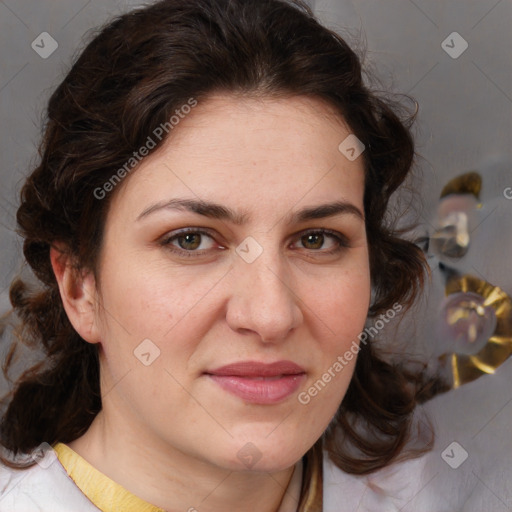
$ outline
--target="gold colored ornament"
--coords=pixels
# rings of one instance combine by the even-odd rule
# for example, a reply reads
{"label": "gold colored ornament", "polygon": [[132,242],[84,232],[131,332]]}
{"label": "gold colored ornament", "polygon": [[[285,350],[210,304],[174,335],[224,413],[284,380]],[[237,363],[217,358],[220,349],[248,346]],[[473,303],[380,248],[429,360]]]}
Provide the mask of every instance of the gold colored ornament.
{"label": "gold colored ornament", "polygon": [[[455,325],[458,321],[467,322],[467,328],[466,339],[469,344],[476,342],[478,335],[476,324],[471,323],[471,318],[483,317],[488,310],[492,308],[495,325],[494,331],[481,350],[473,354],[456,352],[442,355],[439,360],[445,364],[449,363],[453,381],[453,388],[457,388],[463,384],[470,382],[485,374],[493,374],[498,367],[512,354],[512,300],[510,296],[498,287],[487,282],[470,275],[459,277],[454,277],[448,280],[445,289],[446,297],[455,294],[468,294],[466,303],[462,302],[458,311],[456,306],[450,310],[447,319],[448,324]],[[472,300],[472,296],[478,296],[482,303]]]}
{"label": "gold colored ornament", "polygon": [[470,194],[479,199],[482,186],[482,179],[479,173],[475,171],[470,171],[454,178],[445,185],[440,195],[440,199],[452,194]]}

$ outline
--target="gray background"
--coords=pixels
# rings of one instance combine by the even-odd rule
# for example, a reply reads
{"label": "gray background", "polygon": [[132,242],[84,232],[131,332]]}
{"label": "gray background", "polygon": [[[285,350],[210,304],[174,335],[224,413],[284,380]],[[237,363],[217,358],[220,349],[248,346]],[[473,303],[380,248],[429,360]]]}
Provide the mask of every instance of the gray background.
{"label": "gray background", "polygon": [[[365,64],[382,82],[383,89],[410,94],[419,102],[419,115],[415,130],[421,175],[421,200],[416,202],[421,224],[419,231],[431,229],[441,188],[450,178],[469,170],[478,170],[484,177],[483,206],[472,236],[472,250],[466,262],[472,273],[499,286],[512,296],[512,273],[510,267],[512,251],[512,200],[505,199],[503,191],[512,185],[512,0],[330,0],[310,1],[318,16],[330,27],[338,31],[365,55]],[[0,235],[0,311],[8,308],[6,297],[8,285],[19,266],[20,243],[14,233],[17,196],[23,178],[36,160],[42,112],[50,92],[59,82],[91,29],[140,2],[87,0],[0,0],[0,152],[1,156]],[[430,485],[436,485],[447,504],[462,486],[457,478],[464,478],[473,491],[463,510],[512,510],[507,480],[499,477],[508,471],[512,449],[509,432],[512,415],[512,368],[509,360],[496,375],[483,377],[433,401],[430,407],[439,434],[431,465],[437,472]],[[391,343],[406,343],[428,354],[432,335],[431,323],[441,293],[433,257],[433,283],[425,299],[406,320],[403,329]],[[454,439],[470,452],[469,462],[455,470],[447,467],[438,455]],[[58,43],[58,49],[46,59],[41,58],[30,45],[43,32],[48,32]],[[468,49],[457,58],[451,58],[440,45],[453,32],[458,32],[468,44]]]}

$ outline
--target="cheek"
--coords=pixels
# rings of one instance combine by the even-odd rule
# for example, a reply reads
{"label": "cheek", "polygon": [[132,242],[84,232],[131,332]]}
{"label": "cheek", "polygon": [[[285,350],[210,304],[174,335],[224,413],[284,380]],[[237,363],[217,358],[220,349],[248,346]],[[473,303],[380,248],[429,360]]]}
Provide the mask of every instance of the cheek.
{"label": "cheek", "polygon": [[215,285],[221,275],[220,271],[200,270],[194,266],[177,268],[161,258],[158,262],[142,261],[138,258],[123,260],[112,261],[105,265],[102,281],[104,308],[107,313],[107,324],[117,328],[123,328],[135,336],[152,336],[158,339],[162,339],[196,309],[201,307],[201,301]]}
{"label": "cheek", "polygon": [[363,329],[367,316],[370,302],[371,286],[368,266],[363,263],[350,269],[338,271],[320,283],[306,294],[306,301],[312,314],[318,318],[315,323],[319,328],[323,327],[327,334],[324,337],[325,344],[333,350],[342,350],[346,344],[351,342]]}
{"label": "cheek", "polygon": [[200,269],[196,266],[183,267],[178,270],[166,262],[142,262],[135,258],[131,261],[113,258],[103,267],[102,286],[102,305],[100,309],[102,346],[113,379],[120,379],[127,371],[140,370],[141,361],[136,358],[138,353],[153,352],[159,356],[151,367],[168,368],[181,379],[185,379],[189,362],[214,321],[215,308],[212,303],[215,287],[226,271],[221,269]]}
{"label": "cheek", "polygon": [[335,413],[344,397],[351,380],[359,352],[359,335],[363,330],[367,317],[371,292],[369,269],[365,259],[361,258],[360,263],[332,275],[330,279],[323,279],[319,285],[310,290],[308,304],[310,312],[309,324],[314,326],[313,338],[316,342],[316,350],[317,360],[313,372],[298,399],[300,404],[315,412],[304,419],[312,432],[321,427],[325,428],[328,421]]}

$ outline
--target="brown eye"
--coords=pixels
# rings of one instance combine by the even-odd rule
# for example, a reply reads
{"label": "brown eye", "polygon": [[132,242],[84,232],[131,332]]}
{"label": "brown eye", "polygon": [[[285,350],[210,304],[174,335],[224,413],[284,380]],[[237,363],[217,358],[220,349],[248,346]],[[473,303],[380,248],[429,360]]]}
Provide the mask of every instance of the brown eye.
{"label": "brown eye", "polygon": [[161,240],[160,244],[180,256],[199,256],[204,255],[215,247],[215,241],[212,235],[203,230],[197,229],[190,229],[188,230],[174,233],[167,236]]}
{"label": "brown eye", "polygon": [[301,237],[301,241],[303,245],[307,248],[312,249],[319,249],[323,246],[324,240],[324,235],[322,234],[308,234]]}
{"label": "brown eye", "polygon": [[349,243],[345,236],[340,233],[323,230],[317,230],[304,233],[299,239],[302,248],[316,252],[322,255],[333,254],[341,251],[344,249],[349,247]]}
{"label": "brown eye", "polygon": [[180,247],[185,250],[194,250],[198,248],[201,243],[201,235],[197,233],[187,233],[179,236],[175,239]]}

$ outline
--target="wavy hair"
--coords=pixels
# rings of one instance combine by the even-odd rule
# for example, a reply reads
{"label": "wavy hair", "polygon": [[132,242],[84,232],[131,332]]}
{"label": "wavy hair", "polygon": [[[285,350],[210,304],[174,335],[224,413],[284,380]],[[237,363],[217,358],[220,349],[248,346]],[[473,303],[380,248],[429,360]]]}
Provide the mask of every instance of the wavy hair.
{"label": "wavy hair", "polygon": [[[17,339],[43,350],[44,358],[20,375],[3,401],[4,409],[0,424],[0,443],[12,453],[28,453],[41,443],[70,442],[84,433],[102,407],[97,346],[84,342],[71,325],[65,313],[50,261],[50,247],[63,245],[79,269],[90,269],[97,276],[98,255],[110,202],[116,190],[100,200],[93,194],[145,144],[147,137],[192,96],[200,101],[217,92],[261,97],[302,95],[321,99],[335,108],[366,147],[363,154],[365,173],[364,203],[373,295],[370,317],[386,311],[394,304],[410,305],[423,284],[426,266],[421,250],[395,230],[387,215],[390,198],[410,173],[415,156],[410,127],[414,116],[404,117],[388,99],[374,92],[364,83],[360,59],[340,35],[322,26],[303,2],[278,0],[163,0],[123,15],[106,25],[81,52],[66,77],[50,97],[38,163],[22,186],[17,219],[25,259],[40,283],[35,288],[19,277],[11,283],[10,298],[19,323]],[[343,471],[362,474],[376,470],[398,457],[411,436],[413,411],[423,389],[420,378],[380,358],[371,342],[361,347],[352,381],[332,424],[318,442]],[[6,373],[11,365],[19,342],[14,342],[4,366]]]}

